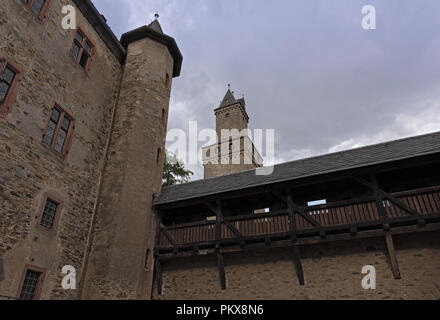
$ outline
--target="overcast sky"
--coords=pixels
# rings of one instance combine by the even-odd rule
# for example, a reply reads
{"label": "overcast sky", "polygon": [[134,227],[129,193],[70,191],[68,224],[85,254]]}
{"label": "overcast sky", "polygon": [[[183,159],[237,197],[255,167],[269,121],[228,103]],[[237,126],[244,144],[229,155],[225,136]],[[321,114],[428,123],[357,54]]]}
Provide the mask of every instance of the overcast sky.
{"label": "overcast sky", "polygon": [[[380,0],[375,1],[347,0],[237,0],[93,0],[94,4],[106,17],[110,26],[118,37],[123,33],[152,21],[156,10],[160,15],[159,21],[165,33],[175,38],[184,57],[181,77],[174,79],[170,108],[169,129],[180,128],[187,130],[189,120],[196,120],[201,128],[215,127],[214,108],[218,106],[226,91],[228,82],[238,98],[244,93],[251,128],[275,128],[276,162],[282,162],[434,131],[440,131],[440,0]],[[362,7],[368,4],[374,5],[377,12],[377,29],[365,31],[361,28]],[[203,176],[202,165],[191,167],[197,180]]]}

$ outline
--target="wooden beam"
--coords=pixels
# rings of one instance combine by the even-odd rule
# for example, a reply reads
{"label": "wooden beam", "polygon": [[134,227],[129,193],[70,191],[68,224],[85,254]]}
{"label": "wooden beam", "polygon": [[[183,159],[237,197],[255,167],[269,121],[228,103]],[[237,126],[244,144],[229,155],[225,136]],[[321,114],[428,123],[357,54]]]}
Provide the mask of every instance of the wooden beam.
{"label": "wooden beam", "polygon": [[157,286],[158,294],[162,295],[162,268],[161,263],[158,257],[156,257],[155,260],[155,273]]}
{"label": "wooden beam", "polygon": [[[355,239],[382,238],[385,236],[385,232],[383,228],[382,229],[359,231],[353,236],[348,229],[347,233],[339,234],[329,234],[324,240],[318,236],[310,238],[298,238],[296,242],[297,245],[310,245],[322,243],[329,243],[337,241],[347,241]],[[392,228],[392,235],[401,234],[412,234],[431,231],[440,231],[440,223],[428,223],[425,228],[420,228],[416,225],[398,227]],[[246,247],[241,247],[240,244],[222,248],[222,253],[243,252],[243,251],[260,250],[266,247],[265,243],[253,243],[249,244],[246,244]],[[180,252],[177,256],[170,253],[160,253],[161,260],[165,260],[194,256],[194,252],[190,250],[188,251]],[[271,240],[271,247],[283,248],[292,246],[292,240],[287,238],[282,240]],[[216,254],[216,249],[214,248],[207,248],[204,254]]]}
{"label": "wooden beam", "polygon": [[223,258],[222,254],[218,248],[216,251],[217,255],[218,267],[219,271],[219,275],[221,287],[222,290],[226,290],[226,276],[225,271]]}
{"label": "wooden beam", "polygon": [[293,260],[295,264],[296,271],[298,278],[299,284],[302,286],[306,285],[305,284],[303,269],[301,261],[299,248],[298,245],[294,244],[292,246],[292,254]]}
{"label": "wooden beam", "polygon": [[398,206],[402,209],[406,211],[412,215],[421,215],[420,213],[404,204],[403,202],[391,195],[382,191],[381,192],[383,197],[387,199],[391,202]]}
{"label": "wooden beam", "polygon": [[160,232],[163,232],[168,239],[171,243],[173,246],[177,244],[177,243],[172,235],[167,229],[164,225],[161,224],[160,227]]}
{"label": "wooden beam", "polygon": [[216,215],[216,225],[215,234],[215,238],[218,242],[221,238],[221,226],[222,206],[221,202],[218,198],[216,201],[216,211],[215,209]]}
{"label": "wooden beam", "polygon": [[[412,215],[420,215],[420,213],[404,204],[404,203],[392,195],[386,192],[379,187],[378,184],[377,180],[375,176],[371,174],[371,182],[368,181],[362,178],[357,176],[353,176],[353,179],[365,186],[373,191],[376,198],[377,199],[379,198],[381,202],[385,199],[386,199],[398,206]],[[386,211],[384,211],[385,217],[387,217],[386,215]],[[383,204],[379,207],[383,207]]]}
{"label": "wooden beam", "polygon": [[232,224],[228,221],[223,219],[222,221],[234,234],[237,238],[242,239],[242,235],[238,229]]}
{"label": "wooden beam", "polygon": [[297,213],[305,219],[314,226],[320,228],[321,224],[312,218],[304,212],[304,210],[295,204],[291,195],[289,191],[288,196],[285,196],[280,192],[276,190],[272,190],[272,193],[287,204],[289,210],[293,210],[293,213]]}
{"label": "wooden beam", "polygon": [[389,256],[392,270],[394,278],[397,279],[401,279],[401,276],[395,251],[394,246],[392,235],[390,231],[386,231],[385,234],[386,243]]}
{"label": "wooden beam", "polygon": [[290,195],[287,197],[287,201],[288,207],[293,209],[293,211],[301,216],[314,226],[314,227],[321,228],[321,224],[315,220],[310,217],[310,215],[306,214],[301,208],[294,203],[292,198]]}

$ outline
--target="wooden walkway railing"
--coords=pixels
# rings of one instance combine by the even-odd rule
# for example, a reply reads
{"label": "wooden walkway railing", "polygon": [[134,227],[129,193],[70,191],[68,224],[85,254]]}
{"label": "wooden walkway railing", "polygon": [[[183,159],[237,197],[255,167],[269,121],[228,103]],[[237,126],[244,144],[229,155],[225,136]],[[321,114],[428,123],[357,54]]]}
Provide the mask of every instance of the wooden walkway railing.
{"label": "wooden walkway railing", "polygon": [[[365,222],[383,221],[375,197],[338,202],[312,207],[301,207],[300,209],[323,228],[338,226],[357,224]],[[234,228],[244,237],[285,233],[290,231],[288,210],[286,209],[270,213],[223,218],[227,223],[222,220],[220,239],[229,239],[237,236],[232,229]],[[409,217],[415,212],[422,216],[440,213],[440,187],[435,187],[392,194],[394,201],[385,199],[381,201],[386,213],[386,219],[391,221],[404,217]],[[203,222],[185,224],[162,228],[158,238],[158,247],[167,247],[178,245],[216,241],[216,221]],[[300,214],[294,216],[296,230],[305,230],[317,228]],[[395,204],[397,198],[401,205]],[[408,208],[413,210],[412,214]]]}

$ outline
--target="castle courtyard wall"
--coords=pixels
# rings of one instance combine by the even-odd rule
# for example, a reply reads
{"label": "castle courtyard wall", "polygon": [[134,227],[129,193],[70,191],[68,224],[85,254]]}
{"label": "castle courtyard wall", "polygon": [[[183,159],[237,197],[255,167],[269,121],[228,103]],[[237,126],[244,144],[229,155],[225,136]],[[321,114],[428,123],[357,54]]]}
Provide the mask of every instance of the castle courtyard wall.
{"label": "castle courtyard wall", "polygon": [[[221,291],[216,255],[199,256],[175,259],[163,262],[163,295],[158,295],[156,286],[153,291],[153,299],[188,299],[192,300],[207,299],[241,300],[246,299],[268,300],[279,299],[397,299],[440,299],[440,232],[436,231],[393,236],[402,279],[398,280],[393,278],[384,238],[373,238],[305,245],[300,247],[302,262],[306,284],[299,286],[290,248],[270,248],[253,251],[230,253],[223,254],[228,289]],[[364,290],[360,283],[365,275],[361,273],[363,265],[373,265],[376,270],[376,290]]]}

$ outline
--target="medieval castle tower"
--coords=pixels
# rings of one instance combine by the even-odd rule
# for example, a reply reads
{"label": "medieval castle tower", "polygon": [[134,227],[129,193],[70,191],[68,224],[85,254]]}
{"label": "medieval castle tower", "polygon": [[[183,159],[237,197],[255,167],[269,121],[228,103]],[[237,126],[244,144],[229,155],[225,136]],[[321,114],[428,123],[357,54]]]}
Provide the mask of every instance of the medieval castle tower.
{"label": "medieval castle tower", "polygon": [[216,123],[217,143],[211,146],[204,147],[202,151],[204,168],[204,179],[253,169],[263,166],[263,160],[249,136],[249,131],[248,127],[249,117],[246,110],[246,106],[244,98],[236,99],[230,89],[228,89],[219,107],[214,110],[216,118]]}
{"label": "medieval castle tower", "polygon": [[[244,99],[236,99],[230,89],[215,111],[218,141],[203,150],[206,179],[161,189],[170,95],[173,78],[180,76],[182,56],[174,39],[163,32],[158,20],[126,33],[118,40],[90,0],[1,0],[0,9],[0,299],[382,299],[440,299],[440,132],[432,133],[275,165],[271,175],[256,175],[263,162],[247,131],[249,119]],[[76,10],[77,29],[65,30],[61,27],[62,7],[71,4]],[[365,289],[361,283],[365,266],[374,267],[377,277],[375,290]],[[76,271],[75,288],[63,288],[64,268]],[[232,130],[239,134],[222,135],[221,130]]]}

